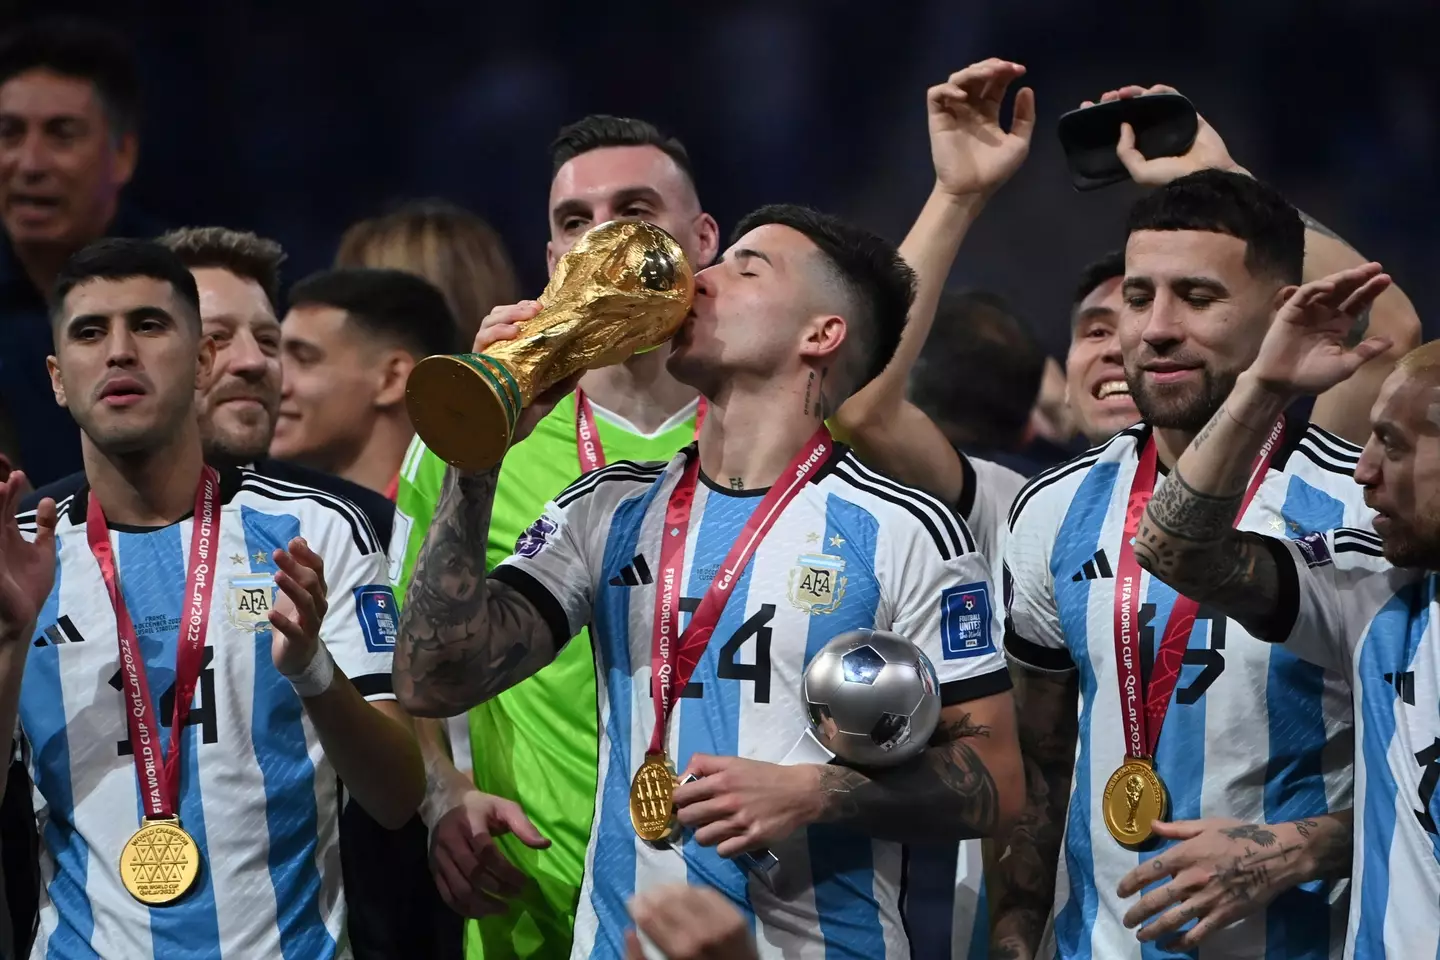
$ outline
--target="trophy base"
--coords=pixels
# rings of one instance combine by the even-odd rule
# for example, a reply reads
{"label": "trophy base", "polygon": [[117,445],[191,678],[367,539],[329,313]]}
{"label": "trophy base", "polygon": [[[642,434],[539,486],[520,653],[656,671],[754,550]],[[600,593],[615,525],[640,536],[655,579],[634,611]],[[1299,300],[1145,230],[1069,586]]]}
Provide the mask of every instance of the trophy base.
{"label": "trophy base", "polygon": [[518,392],[508,374],[494,360],[479,354],[430,356],[414,366],[408,381],[406,393],[407,410],[417,433],[428,448],[447,463],[465,471],[482,471],[496,466],[503,458],[510,444],[520,407]]}

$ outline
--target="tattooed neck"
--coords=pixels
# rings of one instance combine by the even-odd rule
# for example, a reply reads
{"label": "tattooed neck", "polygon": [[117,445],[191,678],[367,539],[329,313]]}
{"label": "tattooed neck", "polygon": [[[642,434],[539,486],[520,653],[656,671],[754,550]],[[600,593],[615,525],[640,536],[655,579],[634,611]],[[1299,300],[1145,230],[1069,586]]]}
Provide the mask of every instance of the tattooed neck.
{"label": "tattooed neck", "polygon": [[744,485],[743,478],[737,477],[729,477],[729,485],[731,489],[739,491],[744,489]]}

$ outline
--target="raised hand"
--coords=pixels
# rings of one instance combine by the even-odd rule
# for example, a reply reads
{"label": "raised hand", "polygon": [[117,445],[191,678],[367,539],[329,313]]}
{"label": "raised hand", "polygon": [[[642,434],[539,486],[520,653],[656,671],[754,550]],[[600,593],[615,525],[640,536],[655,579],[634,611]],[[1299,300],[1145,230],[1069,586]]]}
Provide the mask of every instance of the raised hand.
{"label": "raised hand", "polygon": [[1010,131],[1005,131],[1000,122],[1000,107],[1011,83],[1025,74],[1026,68],[1020,64],[993,58],[964,68],[927,91],[927,105],[932,154],[939,188],[953,195],[989,197],[1015,173],[1028,153],[1035,124],[1035,100],[1032,88],[1021,88],[1015,96]]}
{"label": "raised hand", "polygon": [[[515,338],[521,334],[525,323],[540,313],[544,306],[538,300],[527,300],[511,305],[497,306],[484,318],[474,341],[473,352],[482,353],[494,343]],[[511,443],[517,444],[531,433],[535,425],[549,413],[559,401],[574,390],[584,372],[580,371],[555,384],[537,397],[522,410],[516,423]]]}
{"label": "raised hand", "polygon": [[1335,273],[1297,288],[1277,314],[1248,373],[1264,389],[1283,394],[1319,394],[1353,375],[1365,362],[1388,351],[1392,342],[1384,336],[1370,337],[1351,347],[1346,342],[1358,319],[1376,298],[1391,285],[1391,278],[1374,262]]}
{"label": "raised hand", "polygon": [[[1249,174],[1232,159],[1222,138],[1205,119],[1197,114],[1198,126],[1196,138],[1190,149],[1182,156],[1148,159],[1136,149],[1134,129],[1127,123],[1122,124],[1116,150],[1117,155],[1134,181],[1142,185],[1158,186],[1197,171],[1211,168]],[[1180,92],[1168,85],[1157,84],[1147,88],[1135,84],[1105,92],[1100,98],[1099,103],[1155,94]],[[1081,107],[1095,106],[1096,101],[1083,101]]]}
{"label": "raised hand", "polygon": [[276,668],[283,676],[293,676],[302,672],[315,656],[320,640],[319,633],[328,605],[323,559],[310,548],[303,538],[291,539],[287,550],[274,550],[272,557],[278,569],[274,579],[282,594],[268,616],[273,627],[272,658]]}
{"label": "raised hand", "polygon": [[37,511],[37,533],[33,542],[27,542],[20,532],[16,519],[16,508],[27,487],[23,472],[16,471],[0,482],[0,641],[28,640],[38,614],[54,584],[56,558],[54,538],[57,515],[55,502],[49,498],[42,500]]}

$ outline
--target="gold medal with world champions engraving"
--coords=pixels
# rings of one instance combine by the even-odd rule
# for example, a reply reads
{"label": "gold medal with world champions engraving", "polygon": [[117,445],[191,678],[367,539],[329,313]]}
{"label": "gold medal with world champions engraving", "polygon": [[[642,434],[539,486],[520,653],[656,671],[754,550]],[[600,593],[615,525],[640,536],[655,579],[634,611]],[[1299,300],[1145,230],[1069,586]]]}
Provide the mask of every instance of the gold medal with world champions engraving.
{"label": "gold medal with world champions engraving", "polygon": [[123,885],[139,901],[150,906],[164,906],[179,900],[193,887],[199,874],[201,856],[196,842],[179,824],[178,818],[149,819],[135,832],[122,849],[119,866]]}
{"label": "gold medal with world champions engraving", "polygon": [[678,827],[673,796],[676,782],[676,771],[664,753],[647,754],[632,780],[630,795],[630,814],[635,832],[643,840],[654,843],[666,840],[675,834]]}
{"label": "gold medal with world champions engraving", "polygon": [[1153,823],[1168,816],[1168,794],[1151,761],[1145,758],[1130,758],[1109,779],[1103,791],[1102,805],[1104,822],[1111,835],[1122,845],[1136,850],[1144,845],[1153,837]]}

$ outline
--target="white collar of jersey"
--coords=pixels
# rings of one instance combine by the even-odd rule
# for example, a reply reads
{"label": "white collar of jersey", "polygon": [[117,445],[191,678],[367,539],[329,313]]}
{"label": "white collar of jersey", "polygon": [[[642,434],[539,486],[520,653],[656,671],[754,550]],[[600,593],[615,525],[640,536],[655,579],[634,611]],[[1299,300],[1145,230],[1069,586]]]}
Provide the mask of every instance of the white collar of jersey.
{"label": "white collar of jersey", "polygon": [[[87,523],[87,515],[90,487],[87,479],[79,485],[70,498],[65,511],[67,520],[72,527],[78,527]],[[241,468],[222,467],[218,468],[221,486],[220,493],[220,503],[228,503],[239,492],[243,476]],[[115,530],[120,531],[132,529],[111,522],[110,527]],[[187,513],[181,520],[188,518],[191,514]]]}
{"label": "white collar of jersey", "polygon": [[589,401],[597,418],[604,419],[612,425],[618,427],[643,439],[649,440],[677,427],[695,416],[698,410],[698,397],[680,408],[652,432],[644,432],[626,418],[605,408],[595,401],[592,396]]}

